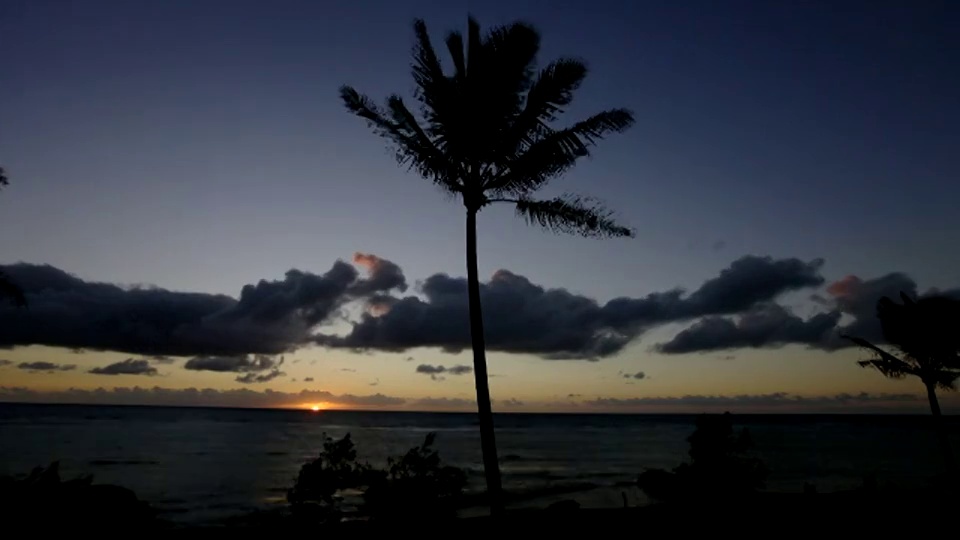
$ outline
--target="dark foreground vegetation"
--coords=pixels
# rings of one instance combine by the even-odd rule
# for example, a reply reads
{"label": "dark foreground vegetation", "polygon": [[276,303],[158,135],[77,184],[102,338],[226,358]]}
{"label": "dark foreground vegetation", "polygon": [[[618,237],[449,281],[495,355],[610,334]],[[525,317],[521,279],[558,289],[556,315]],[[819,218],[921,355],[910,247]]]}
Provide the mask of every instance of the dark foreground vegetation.
{"label": "dark foreground vegetation", "polygon": [[701,415],[689,439],[689,459],[671,470],[649,470],[638,474],[637,485],[658,502],[649,506],[608,509],[581,509],[574,500],[562,501],[541,509],[511,511],[500,517],[456,518],[459,508],[484,505],[487,501],[464,495],[466,476],[461,469],[444,464],[434,445],[435,435],[428,435],[423,443],[389,460],[383,469],[357,459],[357,450],[349,435],[337,440],[326,437],[318,457],[304,464],[287,495],[289,506],[281,511],[264,511],[205,526],[176,526],[157,516],[147,504],[123,487],[95,484],[90,477],[62,480],[56,463],[18,478],[0,478],[0,520],[11,537],[49,533],[198,537],[207,538],[243,534],[343,537],[383,535],[445,535],[475,537],[491,534],[553,534],[565,537],[607,533],[618,535],[628,532],[665,535],[718,534],[752,537],[917,532],[937,532],[960,505],[955,482],[947,475],[932,479],[926,488],[909,490],[865,480],[864,485],[851,491],[819,494],[811,486],[802,493],[763,493],[767,466],[753,454],[749,432],[735,430],[731,415]]}

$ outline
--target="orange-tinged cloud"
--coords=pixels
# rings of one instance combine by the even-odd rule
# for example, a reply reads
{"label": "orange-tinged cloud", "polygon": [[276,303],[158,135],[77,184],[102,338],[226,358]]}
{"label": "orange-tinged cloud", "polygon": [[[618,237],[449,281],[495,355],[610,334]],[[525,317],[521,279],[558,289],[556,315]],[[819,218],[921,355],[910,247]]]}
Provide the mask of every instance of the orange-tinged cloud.
{"label": "orange-tinged cloud", "polygon": [[854,275],[849,275],[831,284],[826,289],[828,293],[837,298],[843,298],[853,295],[861,286],[864,280]]}
{"label": "orange-tinged cloud", "polygon": [[355,252],[353,258],[353,262],[373,273],[384,267],[385,261],[379,257],[373,254],[359,252]]}

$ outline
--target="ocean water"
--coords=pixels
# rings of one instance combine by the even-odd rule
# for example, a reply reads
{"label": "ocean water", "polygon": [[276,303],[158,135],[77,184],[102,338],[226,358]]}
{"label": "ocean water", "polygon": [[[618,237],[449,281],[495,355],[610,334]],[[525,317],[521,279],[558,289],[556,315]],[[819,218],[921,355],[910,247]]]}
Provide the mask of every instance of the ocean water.
{"label": "ocean water", "polygon": [[[483,479],[475,414],[338,411],[320,411],[0,404],[0,474],[24,474],[34,467],[59,460],[63,477],[92,474],[96,482],[118,484],[132,489],[171,520],[185,523],[213,521],[260,509],[280,508],[301,464],[317,454],[325,433],[336,438],[350,432],[361,458],[377,465],[423,441],[426,433],[437,432],[436,446],[445,462],[468,470],[471,490],[482,490]],[[529,495],[515,506],[541,506],[563,498],[577,499],[584,507],[617,506],[649,502],[631,483],[644,468],[670,468],[686,458],[686,437],[693,431],[694,415],[616,415],[508,414],[496,416],[497,438],[506,490]],[[757,451],[770,468],[769,491],[801,491],[805,483],[814,483],[821,492],[857,487],[865,475],[874,475],[882,483],[922,485],[943,466],[927,416],[788,415],[734,416],[736,425],[749,428]],[[949,418],[950,428],[960,449],[960,418]]]}

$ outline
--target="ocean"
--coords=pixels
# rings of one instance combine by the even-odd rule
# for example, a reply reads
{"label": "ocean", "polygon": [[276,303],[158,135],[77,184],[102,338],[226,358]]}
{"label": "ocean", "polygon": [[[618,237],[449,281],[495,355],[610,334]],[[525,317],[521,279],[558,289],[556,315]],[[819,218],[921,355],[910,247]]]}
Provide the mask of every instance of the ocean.
{"label": "ocean", "polygon": [[[483,479],[475,414],[335,411],[0,404],[0,474],[25,474],[33,467],[59,460],[63,478],[92,474],[96,482],[117,484],[131,489],[168,519],[182,523],[213,522],[253,511],[281,508],[301,464],[318,454],[325,433],[336,438],[350,432],[362,459],[378,465],[422,442],[428,432],[437,432],[436,446],[445,462],[468,470],[470,491],[483,490]],[[542,506],[561,499],[575,499],[585,507],[638,505],[650,502],[631,484],[645,468],[671,468],[687,457],[686,437],[693,431],[695,415],[505,414],[495,417],[505,490],[527,495],[514,506]],[[821,492],[855,488],[870,474],[882,484],[921,486],[943,466],[928,416],[811,415],[737,415],[734,424],[749,429],[758,454],[771,470],[766,487],[770,491],[799,492],[809,482]],[[960,449],[960,418],[950,417],[950,429]]]}

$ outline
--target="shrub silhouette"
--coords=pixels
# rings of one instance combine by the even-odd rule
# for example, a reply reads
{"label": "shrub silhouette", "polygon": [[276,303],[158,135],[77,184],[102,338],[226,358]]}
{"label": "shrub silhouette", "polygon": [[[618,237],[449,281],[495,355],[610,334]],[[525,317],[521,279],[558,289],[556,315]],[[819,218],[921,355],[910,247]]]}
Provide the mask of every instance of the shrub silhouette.
{"label": "shrub silhouette", "polygon": [[388,469],[375,469],[367,463],[357,461],[357,451],[348,433],[339,441],[325,436],[323,449],[315,460],[303,465],[294,486],[288,492],[287,498],[295,518],[317,523],[334,523],[343,518],[339,493],[346,490],[362,490],[364,503],[359,510],[372,518],[396,520],[447,517],[454,517],[459,499],[466,484],[466,474],[459,468],[443,465],[437,451],[432,448],[436,434],[428,433],[423,444],[409,450],[404,455],[388,459]]}
{"label": "shrub silhouette", "polygon": [[8,531],[36,532],[56,530],[69,527],[72,532],[109,531],[141,532],[146,528],[152,528],[157,525],[153,511],[130,490],[122,487],[105,484],[94,484],[92,475],[64,481],[60,478],[58,462],[54,462],[47,467],[36,467],[24,478],[9,476],[0,477],[0,518]]}
{"label": "shrub silhouette", "polygon": [[722,415],[701,415],[696,422],[696,429],[687,440],[690,444],[689,455],[692,461],[681,464],[670,472],[659,469],[652,469],[639,475],[637,483],[642,490],[653,498],[665,501],[679,499],[739,496],[746,495],[764,487],[767,469],[760,459],[750,456],[749,452],[753,445],[747,430],[743,429],[738,433],[734,431],[729,412]]}
{"label": "shrub silhouette", "polygon": [[323,448],[318,457],[302,466],[295,484],[287,493],[287,498],[295,517],[318,522],[335,522],[341,519],[340,498],[336,495],[341,491],[358,487],[366,483],[366,479],[372,471],[368,464],[356,462],[357,453],[349,433],[338,441],[324,435]]}
{"label": "shrub silhouette", "polygon": [[467,480],[465,472],[459,468],[443,465],[437,451],[431,448],[435,439],[435,433],[429,433],[422,445],[411,449],[401,457],[389,459],[389,469],[374,477],[364,495],[365,509],[372,517],[394,519],[453,517]]}

